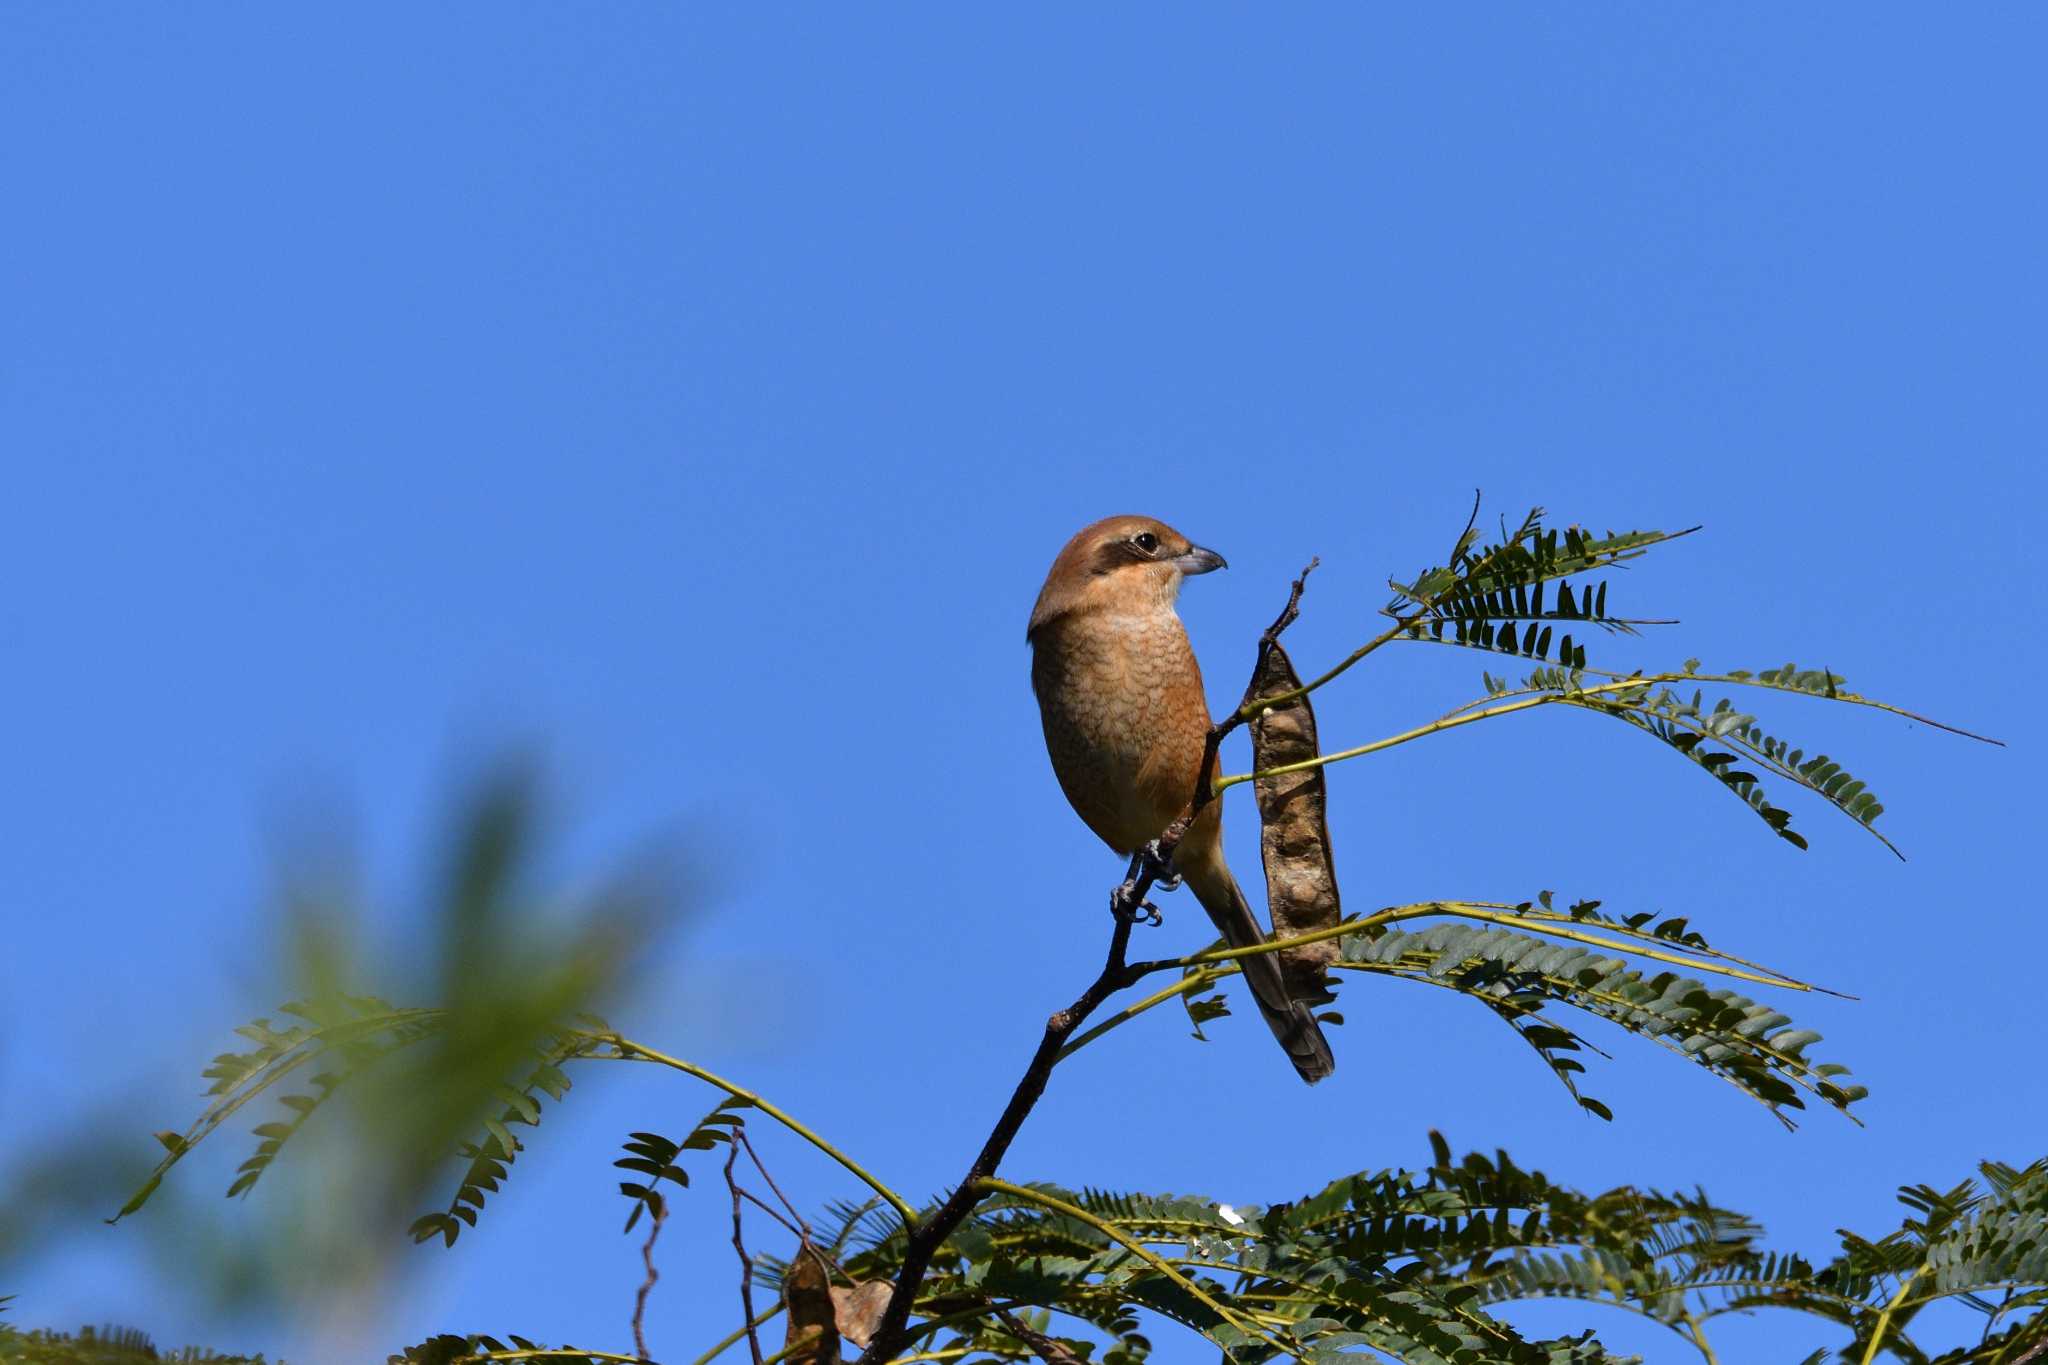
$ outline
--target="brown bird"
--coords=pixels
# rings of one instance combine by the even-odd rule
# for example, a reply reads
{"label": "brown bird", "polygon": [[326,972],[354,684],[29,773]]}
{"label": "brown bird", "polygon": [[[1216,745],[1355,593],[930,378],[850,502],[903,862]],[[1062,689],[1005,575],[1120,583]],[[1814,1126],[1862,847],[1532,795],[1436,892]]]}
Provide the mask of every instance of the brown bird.
{"label": "brown bird", "polygon": [[[1174,605],[1184,577],[1225,567],[1225,559],[1151,517],[1119,516],[1097,522],[1073,536],[1055,559],[1029,619],[1027,638],[1033,650],[1032,681],[1055,774],[1076,813],[1113,851],[1135,857],[1192,804],[1210,721],[1201,673]],[[1220,803],[1209,803],[1187,831],[1173,854],[1173,872],[1185,880],[1223,937],[1235,948],[1264,942],[1262,928],[1227,866],[1221,842]],[[1310,1008],[1293,998],[1273,956],[1256,954],[1238,962],[1263,1015],[1303,1080],[1313,1083],[1333,1071],[1332,1053]]]}

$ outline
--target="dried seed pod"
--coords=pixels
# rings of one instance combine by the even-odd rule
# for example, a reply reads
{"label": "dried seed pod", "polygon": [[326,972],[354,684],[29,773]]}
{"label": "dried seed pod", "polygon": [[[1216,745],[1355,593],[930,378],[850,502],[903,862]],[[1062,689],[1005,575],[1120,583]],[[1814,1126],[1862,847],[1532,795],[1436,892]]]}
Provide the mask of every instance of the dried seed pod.
{"label": "dried seed pod", "polygon": [[[1254,787],[1262,823],[1261,843],[1274,935],[1283,938],[1333,926],[1341,921],[1341,908],[1329,842],[1324,771],[1317,768],[1254,781]],[[1251,721],[1254,772],[1318,757],[1316,722],[1307,696],[1277,706],[1260,709]],[[1334,999],[1326,967],[1340,956],[1335,939],[1280,951],[1281,968],[1297,998],[1316,1006]],[[1279,696],[1302,685],[1285,651],[1274,641],[1263,657],[1253,693],[1255,697]]]}
{"label": "dried seed pod", "polygon": [[801,1365],[838,1365],[842,1358],[835,1300],[822,1259],[805,1247],[792,1259],[784,1275],[783,1296],[787,1311],[787,1328],[785,1338],[785,1359]]}

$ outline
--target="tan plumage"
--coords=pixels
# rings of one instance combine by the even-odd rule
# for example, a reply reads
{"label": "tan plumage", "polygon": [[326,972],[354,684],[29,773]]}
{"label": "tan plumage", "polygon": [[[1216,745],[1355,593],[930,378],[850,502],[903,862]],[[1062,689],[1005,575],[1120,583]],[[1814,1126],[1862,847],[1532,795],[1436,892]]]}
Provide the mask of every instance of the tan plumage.
{"label": "tan plumage", "polygon": [[[1031,615],[1027,636],[1033,651],[1032,681],[1055,774],[1077,814],[1112,850],[1128,856],[1161,834],[1191,804],[1210,722],[1200,669],[1174,606],[1183,577],[1225,566],[1223,559],[1152,518],[1122,515],[1097,522],[1074,536],[1055,559]],[[1190,827],[1175,852],[1174,866],[1232,946],[1259,944],[1264,934],[1223,858],[1219,803],[1211,803]],[[1244,976],[1264,1016],[1301,1075],[1311,1083],[1330,1073],[1335,1063],[1309,1008],[1293,999],[1272,956],[1242,958]]]}

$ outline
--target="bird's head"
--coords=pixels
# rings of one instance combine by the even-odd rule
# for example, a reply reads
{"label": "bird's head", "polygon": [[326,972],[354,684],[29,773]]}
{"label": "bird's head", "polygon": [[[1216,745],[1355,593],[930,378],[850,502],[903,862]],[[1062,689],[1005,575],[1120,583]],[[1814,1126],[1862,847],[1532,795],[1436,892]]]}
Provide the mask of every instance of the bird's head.
{"label": "bird's head", "polygon": [[1134,614],[1172,608],[1183,577],[1228,567],[1222,555],[1197,545],[1165,523],[1149,517],[1128,515],[1107,518],[1088,526],[1071,538],[1056,557],[1032,612],[1027,635],[1056,618],[1080,612],[1105,611]]}

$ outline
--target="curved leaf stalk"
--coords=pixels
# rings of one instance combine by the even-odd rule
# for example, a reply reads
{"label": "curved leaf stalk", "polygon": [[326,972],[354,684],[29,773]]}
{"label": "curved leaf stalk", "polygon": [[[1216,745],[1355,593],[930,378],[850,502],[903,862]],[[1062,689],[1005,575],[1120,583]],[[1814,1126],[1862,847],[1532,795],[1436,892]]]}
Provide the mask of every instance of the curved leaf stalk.
{"label": "curved leaf stalk", "polygon": [[[1166,1277],[1242,1334],[1259,1338],[1281,1354],[1300,1359],[1296,1352],[1259,1326],[1246,1324],[1235,1313],[1204,1290],[1194,1280],[1182,1275],[1164,1259],[1110,1223],[1073,1204],[991,1176],[983,1176],[976,1181],[982,1188],[1034,1204],[1091,1227],[1110,1239]],[[1230,1345],[1219,1341],[1217,1345],[1229,1353]]]}
{"label": "curved leaf stalk", "polygon": [[1075,1039],[1061,1054],[1061,1059],[1113,1029],[1164,1003],[1212,984],[1228,976],[1241,974],[1241,969],[1233,965],[1219,964],[1204,973],[1192,974],[1111,1016]]}
{"label": "curved leaf stalk", "polygon": [[[1704,942],[1659,932],[1644,932],[1635,926],[1597,917],[1576,916],[1535,908],[1532,902],[1515,904],[1449,900],[1413,903],[1346,920],[1334,926],[1242,948],[1212,949],[1180,958],[1139,964],[1146,971],[1219,964],[1308,944],[1350,937],[1396,922],[1436,914],[1509,924],[1534,932],[1563,937],[1716,974],[1802,992],[1818,992],[1852,1000],[1840,992],[1807,983],[1763,965],[1707,946]],[[1556,929],[1551,925],[1595,923],[1609,932],[1665,948],[1646,949],[1602,939],[1583,930]],[[1199,983],[1191,981],[1158,992],[1159,999],[1147,998],[1130,1009],[1148,1008]],[[1718,967],[1717,962],[1734,963],[1738,969]],[[1687,956],[1671,956],[1670,947]]]}
{"label": "curved leaf stalk", "polygon": [[[1058,1054],[1061,1061],[1106,1032],[1157,1005],[1208,985],[1226,975],[1240,973],[1240,968],[1202,965],[1174,984],[1163,988],[1106,1018],[1069,1041]],[[1333,936],[1326,934],[1275,941],[1267,946],[1267,951]],[[1195,966],[1192,962],[1184,960],[1173,965]]]}
{"label": "curved leaf stalk", "polygon": [[1234,715],[1239,722],[1250,721],[1263,710],[1285,706],[1306,697],[1340,676],[1372,653],[1401,636],[1419,618],[1411,617],[1400,620],[1347,656],[1336,665],[1299,687],[1243,703]]}
{"label": "curved leaf stalk", "polygon": [[[1597,902],[1584,902],[1568,915],[1527,903],[1427,902],[1395,907],[1327,929],[1244,949],[1220,949],[1144,966],[1149,970],[1196,969],[1118,1012],[1075,1041],[1076,1048],[1168,1001],[1207,989],[1235,970],[1232,960],[1308,941],[1342,939],[1341,969],[1377,972],[1461,992],[1521,1022],[1550,1002],[1583,1009],[1684,1056],[1767,1104],[1797,1106],[1796,1089],[1845,1110],[1863,1091],[1838,1083],[1841,1067],[1809,1063],[1800,1052],[1819,1035],[1791,1028],[1785,1016],[1730,992],[1711,990],[1702,982],[1668,974],[1651,979],[1625,965],[1635,958],[1726,978],[1797,991],[1820,989],[1758,964],[1734,965],[1677,919],[1650,927],[1647,915],[1623,923],[1596,916]],[[1579,1065],[1553,1052],[1589,1047],[1567,1030],[1544,1024],[1541,1035],[1526,1038],[1567,1085]],[[1394,927],[1409,920],[1440,917],[1438,925],[1414,931]],[[1580,1097],[1581,1104],[1604,1117],[1604,1106]],[[1594,958],[1588,947],[1614,956]]]}
{"label": "curved leaf stalk", "polygon": [[[346,1007],[363,1011],[354,1017],[330,1024],[272,1030],[267,1019],[259,1019],[236,1030],[258,1044],[249,1053],[220,1053],[205,1074],[214,1082],[207,1093],[219,1096],[183,1134],[167,1132],[156,1135],[167,1152],[109,1223],[114,1223],[143,1207],[165,1176],[197,1143],[207,1138],[238,1111],[308,1062],[352,1046],[367,1044],[382,1035],[402,1035],[390,1045],[400,1047],[429,1035],[431,1027],[409,1037],[411,1027],[437,1024],[446,1011],[426,1008],[396,1008],[368,997],[348,997]],[[307,1006],[287,1005],[286,1012],[302,1012]],[[238,1194],[250,1186],[238,1181]],[[275,1147],[261,1156],[275,1156]]]}
{"label": "curved leaf stalk", "polygon": [[[1716,684],[1782,692],[1873,709],[1969,739],[2005,748],[2004,742],[1893,704],[1846,690],[1843,677],[1826,670],[1803,670],[1790,663],[1780,668],[1757,671],[1736,670],[1720,673],[1703,672],[1692,666],[1678,672],[1626,673],[1589,666],[1569,671],[1621,683],[1636,682],[1652,685],[1685,685]],[[1510,698],[1550,689],[1525,687],[1494,693],[1495,698]],[[1422,643],[1456,643],[1423,638]]]}
{"label": "curved leaf stalk", "polygon": [[[1408,920],[1438,915],[1496,924],[1740,980],[1804,993],[1817,992],[1850,999],[1842,993],[1808,983],[1759,963],[1712,948],[1692,935],[1691,941],[1602,918],[1570,915],[1536,908],[1533,903],[1447,901],[1414,902],[1346,920],[1335,926],[1246,947],[1212,949],[1180,958],[1137,964],[1147,972],[1179,968],[1223,968],[1239,959],[1335,939],[1378,937],[1373,931]],[[1207,975],[1197,972],[1130,1005],[1079,1036],[1067,1047],[1067,1053],[1159,1004],[1205,986],[1236,968]],[[1573,926],[1596,922],[1604,930],[1637,943],[1623,943]]]}
{"label": "curved leaf stalk", "polygon": [[[1629,1025],[1626,1017],[1641,1010],[1625,997],[1608,992],[1583,989],[1554,998],[1556,1003],[1578,1006],[1703,1067],[1719,1079],[1769,1106],[1780,1122],[1789,1128],[1797,1125],[1777,1110],[1781,1103],[1803,1108],[1789,1092],[1776,1096],[1759,1089],[1754,1079],[1737,1073],[1674,1040]],[[1845,1108],[1849,1100],[1832,1099],[1813,1076],[1793,1060],[1759,1048],[1743,1050],[1770,1071],[1784,1071],[1787,1084],[1826,1101],[1860,1126],[1861,1120]],[[1432,975],[1425,969],[1389,964],[1341,962],[1332,964],[1332,969],[1377,973],[1403,980],[1453,990],[1490,1004],[1497,1001],[1485,991]]]}
{"label": "curved leaf stalk", "polygon": [[[1425,725],[1359,746],[1254,772],[1224,775],[1213,780],[1212,789],[1218,794],[1239,783],[1311,770],[1395,747],[1402,744],[1477,722],[1564,701],[1564,696],[1542,695],[1480,711],[1446,715]],[[1284,700],[1285,696],[1267,701],[1264,705]]]}
{"label": "curved leaf stalk", "polygon": [[[1369,917],[1364,924],[1387,924],[1432,914],[1440,914],[1517,929],[1605,948],[1609,950],[1750,982],[1801,992],[1821,991],[1828,994],[1837,994],[1749,962],[1740,967],[1724,966],[1710,959],[1726,955],[1707,954],[1708,960],[1656,948],[1638,946],[1518,913],[1518,907],[1474,902],[1437,902],[1421,907],[1410,907]],[[1636,934],[1631,937],[1646,938],[1650,936]]]}
{"label": "curved leaf stalk", "polygon": [[[1573,694],[1565,694],[1566,702],[1615,717],[1661,740],[1706,770],[1753,809],[1781,836],[1804,850],[1807,841],[1789,830],[1789,815],[1766,802],[1754,775],[1727,767],[1741,754],[1775,774],[1808,790],[1850,817],[1903,861],[1901,850],[1871,824],[1884,808],[1866,788],[1823,754],[1801,764],[1802,752],[1770,737],[1754,724],[1754,718],[1735,711],[1724,697],[1710,713],[1702,713],[1699,693],[1687,704],[1667,690],[1655,695],[1634,689],[1592,702],[1576,701]],[[1728,752],[1716,753],[1705,745],[1718,745]]]}
{"label": "curved leaf stalk", "polygon": [[[1864,1093],[1860,1087],[1839,1088],[1832,1080],[1846,1068],[1810,1065],[1798,1052],[1820,1036],[1810,1030],[1793,1030],[1785,1016],[1727,991],[1707,991],[1703,983],[1664,975],[1649,980],[1621,963],[1590,959],[1568,963],[1574,970],[1569,978],[1555,968],[1542,972],[1559,992],[1558,1001],[1589,1009],[1630,1032],[1641,1034],[1718,1072],[1728,1053],[1746,1053],[1794,1084],[1843,1111]],[[1704,1012],[1711,1005],[1744,1020],[1695,1028],[1694,1012]],[[1440,953],[1434,962],[1423,968],[1396,964],[1395,971],[1414,980],[1418,969],[1434,978],[1442,976],[1449,953]],[[1474,942],[1458,945],[1460,952],[1492,946]],[[1667,1005],[1674,1000],[1679,1002],[1675,1013]],[[1647,994],[1662,983],[1661,993]]]}
{"label": "curved leaf stalk", "polygon": [[[1636,676],[1567,692],[1536,688],[1494,695],[1462,705],[1429,723],[1370,743],[1296,762],[1254,772],[1225,775],[1214,780],[1212,787],[1217,793],[1239,783],[1300,772],[1375,753],[1473,723],[1554,704],[1590,706],[1588,700],[1643,687],[1645,680]],[[1521,699],[1501,702],[1502,696],[1515,696]]]}
{"label": "curved leaf stalk", "polygon": [[748,1102],[792,1131],[847,1170],[895,1208],[908,1226],[916,1223],[916,1212],[907,1201],[861,1165],[809,1127],[764,1097],[695,1064],[634,1042],[614,1032],[581,1031],[584,1036],[616,1049],[616,1055],[595,1054],[597,1059],[644,1061],[671,1068],[693,1076]]}
{"label": "curved leaf stalk", "polygon": [[[1765,801],[1753,775],[1726,768],[1736,754],[1758,763],[1834,805],[1900,857],[1899,849],[1871,824],[1883,808],[1864,786],[1823,754],[1810,758],[1759,730],[1752,717],[1736,713],[1725,699],[1710,713],[1702,713],[1697,693],[1689,704],[1672,694],[1669,686],[1715,682],[1819,697],[1877,709],[1987,743],[1998,742],[1890,704],[1840,690],[1838,674],[1787,667],[1757,673],[1700,674],[1690,662],[1686,671],[1624,674],[1586,667],[1580,658],[1565,666],[1540,668],[1517,689],[1487,677],[1488,696],[1463,704],[1430,723],[1362,745],[1253,772],[1220,776],[1211,785],[1216,793],[1242,782],[1298,773],[1363,756],[1479,721],[1552,704],[1564,704],[1620,718],[1675,746],[1751,806],[1781,836],[1803,849],[1806,840],[1789,829],[1787,814]],[[1467,641],[1404,633],[1398,637],[1458,645]],[[1727,753],[1699,751],[1703,744],[1720,745]],[[1607,680],[1588,684],[1588,676]]]}
{"label": "curved leaf stalk", "polygon": [[[1127,1007],[1076,1041],[1077,1047],[1172,999],[1207,988],[1236,970],[1230,960],[1306,941],[1342,937],[1347,945],[1339,969],[1380,973],[1464,993],[1518,1023],[1550,1002],[1582,1009],[1683,1056],[1772,1108],[1795,1101],[1792,1086],[1841,1110],[1862,1092],[1836,1083],[1840,1067],[1816,1067],[1797,1054],[1819,1035],[1787,1029],[1784,1015],[1680,976],[1650,980],[1623,969],[1622,958],[1637,955],[1699,971],[1799,991],[1820,989],[1752,963],[1752,972],[1617,940],[1626,938],[1724,958],[1676,920],[1651,930],[1595,917],[1580,918],[1525,905],[1430,901],[1391,909],[1332,928],[1247,949],[1214,950],[1157,966],[1196,965],[1204,968]],[[1600,1051],[1553,1024],[1540,1037],[1525,1036],[1583,1106],[1605,1118],[1605,1106],[1579,1095],[1570,1073],[1580,1067],[1553,1049]],[[1447,923],[1420,933],[1389,928],[1397,922],[1437,915],[1501,926],[1454,932]],[[1562,937],[1615,953],[1616,960],[1606,961],[1522,933]],[[1615,939],[1565,926],[1596,922]],[[1788,1041],[1775,1047],[1763,1035],[1773,1030]],[[1373,961],[1391,948],[1393,957]],[[1387,943],[1388,931],[1402,936]]]}
{"label": "curved leaf stalk", "polygon": [[1597,924],[1608,931],[1646,941],[1683,944],[1682,951],[1695,957],[1694,965],[1702,970],[1715,971],[1712,961],[1728,962],[1770,978],[1769,983],[1787,989],[1816,992],[1847,1000],[1857,1000],[1857,996],[1795,979],[1765,965],[1713,947],[1684,927],[1685,921],[1667,921],[1645,934],[1641,927],[1655,917],[1646,915],[1632,916],[1625,922],[1598,915],[1594,908],[1600,903],[1576,906],[1566,913],[1528,902],[1509,907],[1499,903],[1460,902],[1489,909],[1506,909],[1526,920],[1541,923]]}
{"label": "curved leaf stalk", "polygon": [[[1589,1292],[1578,1284],[1566,1284],[1554,1287],[1526,1287],[1497,1294],[1485,1300],[1491,1303],[1525,1302],[1546,1299],[1567,1299],[1594,1304],[1628,1313],[1671,1331],[1700,1353],[1707,1365],[1719,1365],[1718,1358],[1704,1332],[1703,1321],[1714,1313],[1696,1314],[1681,1307],[1675,1315],[1652,1297],[1639,1293],[1619,1277],[1603,1275],[1598,1289]],[[1516,1256],[1507,1263],[1513,1269],[1534,1262],[1534,1257]],[[1482,1281],[1490,1287],[1506,1277],[1497,1275],[1492,1280]]]}

